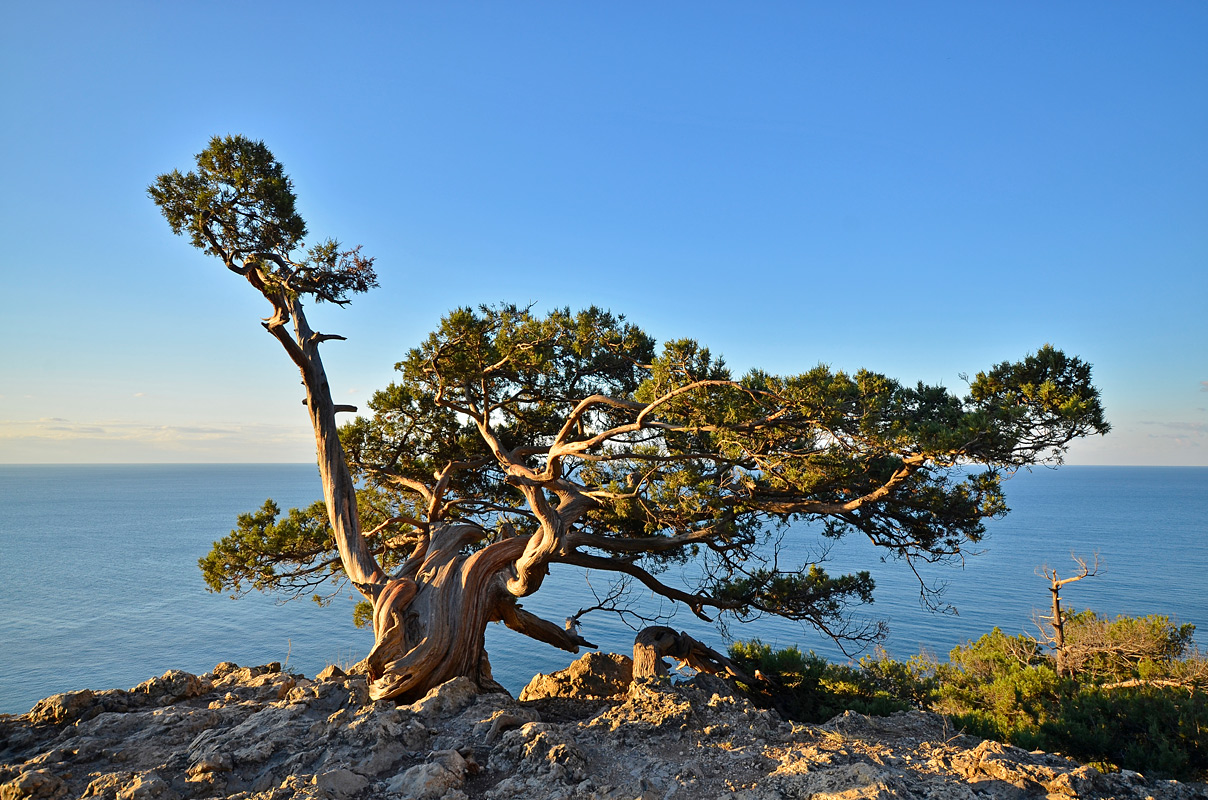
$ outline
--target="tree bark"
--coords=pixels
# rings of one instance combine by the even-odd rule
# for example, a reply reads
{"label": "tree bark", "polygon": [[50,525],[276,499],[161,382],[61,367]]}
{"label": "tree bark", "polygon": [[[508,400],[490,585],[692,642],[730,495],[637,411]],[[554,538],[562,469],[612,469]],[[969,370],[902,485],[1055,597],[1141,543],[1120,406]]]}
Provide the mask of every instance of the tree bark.
{"label": "tree bark", "polygon": [[1049,580],[1051,596],[1051,616],[1040,619],[1049,623],[1053,633],[1047,637],[1054,647],[1056,672],[1059,677],[1067,677],[1071,676],[1070,655],[1066,645],[1064,625],[1065,621],[1060,601],[1060,591],[1064,586],[1098,574],[1100,567],[1098,554],[1095,555],[1093,565],[1088,565],[1085,559],[1071,554],[1079,568],[1076,574],[1061,580],[1056,570],[1043,566],[1037,571]]}
{"label": "tree bark", "polygon": [[1058,677],[1066,677],[1068,673],[1067,653],[1064,632],[1064,618],[1060,603],[1060,583],[1056,580],[1055,575],[1050,590],[1052,596],[1051,619],[1056,670]]}
{"label": "tree bark", "polygon": [[[367,599],[374,600],[384,587],[385,575],[370,552],[361,534],[355,489],[339,439],[335,417],[336,409],[318,347],[326,337],[315,333],[309,326],[299,297],[276,285],[259,269],[251,268],[244,273],[248,281],[272,304],[275,314],[263,323],[266,330],[276,338],[299,369],[306,392],[306,405],[316,440],[316,454],[326,506],[343,567],[350,580]],[[292,322],[292,336],[287,327]]]}
{"label": "tree bark", "polygon": [[315,435],[317,458],[326,504],[343,566],[350,579],[367,598],[374,599],[386,577],[370,552],[362,536],[357,508],[356,492],[339,438],[334,406],[329,385],[318,349],[319,339],[308,325],[300,301],[293,298],[291,312],[296,340],[305,358],[305,366],[300,365],[306,392],[306,404]]}
{"label": "tree bark", "polygon": [[680,663],[696,670],[725,677],[732,677],[749,684],[755,681],[739,669],[736,664],[725,656],[683,632],[677,633],[674,629],[664,626],[650,626],[640,631],[635,638],[633,661],[633,675],[635,679],[664,677],[668,674],[668,664],[663,660],[666,656],[676,658]]}
{"label": "tree bark", "polygon": [[375,700],[394,699],[407,703],[422,697],[428,690],[454,677],[465,676],[486,690],[502,689],[491,676],[484,645],[486,624],[498,620],[520,632],[576,654],[580,646],[595,647],[579,636],[524,611],[504,586],[509,566],[523,553],[529,537],[515,537],[496,542],[467,556],[461,552],[466,545],[482,538],[483,530],[472,525],[456,524],[441,527],[433,534],[432,543],[413,578],[390,580],[378,596],[374,611],[375,645],[366,660],[370,678],[370,697]]}

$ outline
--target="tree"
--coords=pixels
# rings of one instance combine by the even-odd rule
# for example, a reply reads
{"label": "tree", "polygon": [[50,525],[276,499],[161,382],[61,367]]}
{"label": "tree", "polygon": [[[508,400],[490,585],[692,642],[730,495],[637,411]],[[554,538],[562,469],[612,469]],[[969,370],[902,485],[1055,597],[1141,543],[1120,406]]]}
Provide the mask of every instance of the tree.
{"label": "tree", "polygon": [[[285,171],[261,142],[216,137],[198,157],[196,172],[162,174],[148,191],[175,231],[243,277],[271,303],[266,326],[302,372],[324,490],[324,504],[282,516],[274,503],[246,516],[201,564],[212,588],[307,591],[330,575],[346,576],[369,603],[376,644],[366,659],[373,698],[413,698],[456,675],[493,685],[483,643],[486,623],[497,620],[530,637],[573,652],[590,644],[575,631],[532,616],[518,601],[538,591],[552,564],[567,564],[617,575],[687,607],[703,619],[773,614],[807,623],[842,641],[868,641],[880,630],[851,623],[851,608],[872,599],[873,581],[867,572],[832,577],[818,563],[782,564],[782,537],[863,535],[908,566],[959,557],[984,534],[984,519],[1006,513],[1002,471],[1057,461],[1073,438],[1108,431],[1088,365],[1047,345],[1025,359],[976,374],[964,399],[939,386],[908,386],[868,370],[849,375],[820,365],[800,375],[779,376],[756,370],[736,378],[721,360],[693,340],[670,341],[659,348],[641,329],[600,308],[539,314],[513,305],[456,309],[397,365],[402,379],[372,396],[371,414],[339,427],[317,346],[334,336],[312,332],[304,315],[303,299],[341,303],[376,284],[372,260],[331,240],[301,251],[306,231]],[[680,588],[661,577],[666,566],[691,560],[699,564],[699,584]]]}
{"label": "tree", "polygon": [[1069,677],[1070,671],[1065,632],[1065,624],[1068,618],[1061,605],[1060,591],[1065,585],[1098,575],[1100,567],[1098,555],[1096,554],[1092,565],[1088,565],[1084,558],[1071,554],[1079,569],[1074,574],[1065,578],[1060,578],[1056,569],[1043,564],[1037,572],[1050,582],[1049,590],[1051,594],[1051,610],[1049,615],[1039,617],[1042,639],[1053,646],[1055,658],[1056,672],[1059,677]]}

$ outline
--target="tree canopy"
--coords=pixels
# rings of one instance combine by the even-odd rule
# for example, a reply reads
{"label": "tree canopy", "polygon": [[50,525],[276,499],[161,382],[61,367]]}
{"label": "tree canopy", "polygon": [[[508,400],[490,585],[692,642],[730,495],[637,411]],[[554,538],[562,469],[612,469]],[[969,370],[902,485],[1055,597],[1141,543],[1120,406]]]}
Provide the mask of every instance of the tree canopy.
{"label": "tree canopy", "polygon": [[[868,640],[879,632],[851,622],[850,608],[873,597],[869,573],[832,576],[815,560],[787,564],[778,544],[788,539],[864,537],[907,565],[959,557],[985,534],[984,520],[1007,512],[1001,481],[1003,471],[1059,461],[1072,439],[1108,431],[1089,365],[1048,345],[1023,359],[976,373],[963,397],[941,386],[907,385],[874,371],[843,372],[821,365],[792,376],[753,370],[737,377],[710,349],[691,339],[657,342],[622,317],[595,307],[540,312],[510,304],[457,308],[395,366],[400,378],[371,397],[370,412],[338,428],[317,345],[333,336],[309,330],[302,298],[339,303],[377,284],[372,261],[330,239],[301,252],[306,231],[284,170],[262,143],[226,136],[197,156],[197,172],[162,174],[149,191],[173,229],[244,277],[270,301],[275,312],[265,324],[301,369],[324,482],[324,503],[283,515],[272,502],[238,520],[238,527],[201,562],[212,589],[310,591],[331,575],[348,577],[367,599],[377,643],[368,660],[378,696],[403,696],[457,673],[489,681],[480,628],[494,618],[540,640],[573,650],[587,641],[522,611],[516,600],[538,591],[552,563],[604,570],[686,606],[703,619],[771,614],[805,622],[840,640]],[[698,583],[678,586],[663,579],[666,566],[689,561],[697,564]],[[451,612],[471,631],[463,638],[435,630]]]}
{"label": "tree canopy", "polygon": [[[1000,471],[1057,460],[1070,439],[1107,429],[1085,364],[1047,346],[1018,364],[1002,364],[975,377],[963,399],[940,386],[908,386],[867,370],[851,375],[821,365],[796,376],[777,376],[754,370],[738,379],[709,350],[687,339],[659,347],[639,328],[599,308],[542,313],[507,305],[454,311],[396,366],[402,379],[373,395],[371,413],[341,427],[341,440],[375,525],[374,551],[398,564],[441,522],[468,522],[482,529],[480,546],[506,533],[545,537],[544,560],[621,573],[702,616],[768,613],[806,621],[835,636],[863,637],[869,631],[847,625],[847,608],[870,599],[874,583],[866,572],[832,578],[817,564],[781,564],[775,557],[775,538],[786,527],[811,523],[826,538],[860,534],[908,563],[955,557],[984,534],[984,520],[1006,512]],[[311,529],[309,549],[291,549],[282,531],[306,531],[305,514],[277,522],[248,517],[233,537],[263,530],[261,545],[237,548],[258,561],[211,560],[207,574],[213,586],[234,585],[243,578],[282,588],[320,564],[339,570],[326,529]],[[690,557],[703,564],[701,584],[686,590],[659,580],[661,567]],[[276,555],[271,581],[263,581],[265,555]]]}
{"label": "tree canopy", "polygon": [[197,159],[197,170],[183,175],[178,170],[158,176],[148,191],[176,235],[188,234],[193,246],[222,260],[230,270],[247,277],[259,268],[269,283],[294,293],[312,296],[317,300],[345,304],[350,294],[364,292],[378,285],[372,259],[361,256],[359,247],[343,249],[336,239],[321,240],[299,254],[308,230],[298,211],[291,181],[265,144],[239,136],[214,137]]}

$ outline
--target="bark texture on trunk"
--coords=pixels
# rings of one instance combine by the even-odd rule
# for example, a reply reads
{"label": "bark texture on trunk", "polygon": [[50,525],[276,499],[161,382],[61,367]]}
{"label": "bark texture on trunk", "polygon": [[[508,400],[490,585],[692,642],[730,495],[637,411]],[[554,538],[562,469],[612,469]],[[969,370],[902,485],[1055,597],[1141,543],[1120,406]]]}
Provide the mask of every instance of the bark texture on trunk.
{"label": "bark texture on trunk", "polygon": [[357,509],[356,492],[339,438],[336,410],[319,350],[320,342],[335,337],[318,334],[309,327],[300,298],[273,282],[265,273],[253,268],[244,273],[247,280],[271,302],[276,313],[262,324],[276,338],[299,369],[306,392],[305,403],[315,436],[317,461],[324,493],[325,502],[343,567],[350,580],[367,599],[374,600],[383,587],[386,577],[362,538]]}
{"label": "bark texture on trunk", "polygon": [[1056,665],[1056,671],[1059,677],[1066,677],[1068,673],[1068,663],[1064,632],[1064,619],[1060,601],[1060,585],[1054,578],[1053,585],[1050,589],[1052,596],[1052,617],[1053,641]]}
{"label": "bark texture on trunk", "polygon": [[374,609],[375,645],[367,658],[371,699],[397,699],[406,703],[420,698],[430,689],[454,677],[467,676],[485,690],[501,688],[492,678],[484,647],[485,628],[489,622],[501,620],[512,629],[576,654],[581,647],[595,647],[581,637],[524,611],[505,587],[505,576],[510,573],[510,566],[524,551],[528,537],[516,537],[497,542],[468,555],[463,552],[465,546],[482,538],[482,529],[466,524],[450,524],[437,530],[422,562],[413,569],[416,577],[391,580],[379,594]]}

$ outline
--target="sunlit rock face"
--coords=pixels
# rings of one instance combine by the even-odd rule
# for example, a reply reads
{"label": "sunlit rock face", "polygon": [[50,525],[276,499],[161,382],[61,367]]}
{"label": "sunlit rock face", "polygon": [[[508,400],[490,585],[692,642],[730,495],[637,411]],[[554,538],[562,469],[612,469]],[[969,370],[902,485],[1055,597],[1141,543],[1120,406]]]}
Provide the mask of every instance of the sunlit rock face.
{"label": "sunlit rock face", "polygon": [[703,675],[682,684],[630,679],[628,657],[591,653],[560,672],[535,678],[518,701],[502,693],[480,693],[467,679],[450,680],[409,705],[369,701],[365,677],[327,669],[315,680],[282,671],[278,663],[244,669],[226,661],[200,677],[173,670],[129,690],[71,692],[42,700],[26,715],[0,717],[0,799],[97,797],[115,800],[200,798],[365,800],[369,798],[523,800],[633,800],[840,798],[1010,798],[1032,796],[1092,798],[1202,798],[1208,795],[1205,784],[1152,781],[1130,771],[1106,775],[1055,755],[1037,753],[957,734],[941,716],[914,711],[877,719],[848,713],[819,726],[788,723],[771,711],[758,709],[719,679]]}

